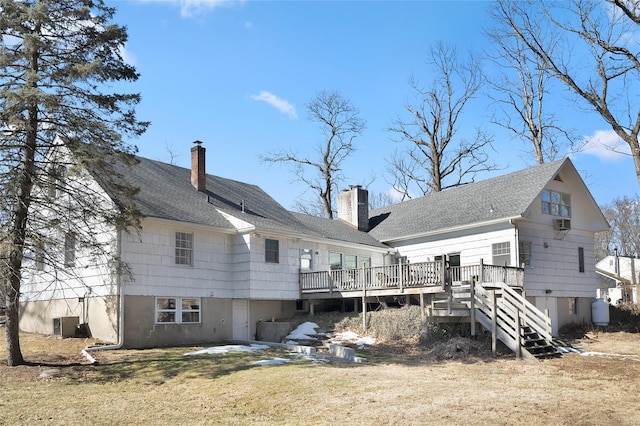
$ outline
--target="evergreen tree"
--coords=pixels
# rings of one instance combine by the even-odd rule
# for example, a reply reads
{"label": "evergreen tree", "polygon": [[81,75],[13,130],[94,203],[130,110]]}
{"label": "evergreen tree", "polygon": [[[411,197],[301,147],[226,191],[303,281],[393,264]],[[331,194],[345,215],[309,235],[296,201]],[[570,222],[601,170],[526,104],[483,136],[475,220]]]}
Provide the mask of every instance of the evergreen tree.
{"label": "evergreen tree", "polygon": [[[137,224],[137,216],[131,200],[135,190],[126,185],[113,167],[116,156],[129,161],[136,149],[122,140],[143,134],[149,124],[136,120],[135,107],[140,102],[140,94],[115,93],[110,83],[122,81],[133,82],[140,77],[135,68],[123,61],[122,50],[127,39],[127,28],[110,23],[116,9],[105,6],[102,0],[0,0],[0,171],[1,261],[0,288],[6,307],[6,333],[7,361],[10,366],[24,364],[18,335],[19,304],[24,268],[45,261],[55,267],[59,262],[47,245],[56,243],[68,248],[71,240],[59,244],[52,235],[73,236],[73,245],[87,246],[95,256],[105,247],[83,224],[102,222],[122,229]],[[69,178],[81,179],[83,169],[99,179],[110,198],[95,199],[102,194],[99,188],[64,183]],[[53,153],[73,153],[72,157]],[[65,278],[55,272],[55,279]],[[25,262],[32,255],[34,262]],[[118,199],[117,207],[110,201]]]}

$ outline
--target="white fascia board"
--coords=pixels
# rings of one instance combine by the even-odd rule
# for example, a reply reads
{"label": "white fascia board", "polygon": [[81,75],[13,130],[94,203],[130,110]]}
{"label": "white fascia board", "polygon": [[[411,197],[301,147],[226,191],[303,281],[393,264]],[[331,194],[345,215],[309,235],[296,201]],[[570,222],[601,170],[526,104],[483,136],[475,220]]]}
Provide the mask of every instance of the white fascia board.
{"label": "white fascia board", "polygon": [[497,219],[497,220],[475,223],[456,227],[446,228],[435,231],[420,233],[387,240],[381,240],[382,243],[388,243],[404,241],[425,237],[461,231],[503,223],[506,223],[514,227],[512,221],[519,219],[523,219],[523,215],[513,216],[513,217]]}
{"label": "white fascia board", "polygon": [[168,219],[151,216],[144,216],[141,221],[143,226],[145,220],[149,220],[160,223],[169,225],[169,224],[177,228],[182,227],[186,227],[208,231],[212,231],[227,234],[237,234],[237,230],[233,228],[227,228],[217,227],[195,223]]}
{"label": "white fascia board", "polygon": [[280,236],[284,238],[292,238],[298,240],[312,243],[325,244],[357,249],[364,249],[375,252],[383,253],[396,252],[397,250],[392,247],[378,247],[364,244],[348,242],[334,239],[308,236],[285,231],[278,231],[266,228],[255,228],[240,233],[243,234],[254,232],[267,235]]}

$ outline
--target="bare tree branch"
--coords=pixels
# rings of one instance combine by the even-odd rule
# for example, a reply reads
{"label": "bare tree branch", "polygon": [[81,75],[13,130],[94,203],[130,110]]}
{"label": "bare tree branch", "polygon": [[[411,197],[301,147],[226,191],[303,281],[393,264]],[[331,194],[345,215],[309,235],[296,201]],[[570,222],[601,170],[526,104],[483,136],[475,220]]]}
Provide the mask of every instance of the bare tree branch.
{"label": "bare tree branch", "polygon": [[334,195],[338,189],[338,185],[342,180],[342,164],[355,150],[353,142],[355,138],[362,133],[366,124],[364,120],[360,118],[359,112],[351,103],[336,92],[320,91],[307,106],[309,120],[318,124],[320,130],[324,137],[315,147],[315,156],[309,156],[303,155],[293,150],[273,152],[260,156],[262,162],[275,163],[288,163],[297,180],[304,183],[321,199],[324,206],[323,215],[329,218],[334,218]]}
{"label": "bare tree branch", "polygon": [[440,42],[431,49],[429,59],[434,76],[430,84],[424,89],[416,79],[410,79],[409,84],[419,98],[417,104],[406,104],[407,118],[395,120],[393,124],[388,130],[399,135],[399,140],[406,143],[408,147],[403,155],[396,154],[388,162],[387,171],[391,177],[393,187],[405,198],[411,198],[411,186],[415,185],[421,195],[459,185],[473,179],[477,173],[495,169],[484,149],[491,147],[493,137],[478,129],[473,140],[467,141],[457,137],[459,120],[467,104],[478,92],[482,83],[481,67],[471,56],[468,62],[459,62],[456,50]]}
{"label": "bare tree branch", "polygon": [[[638,3],[621,0],[609,0],[610,7],[598,0],[573,0],[564,2],[540,1],[497,1],[495,11],[514,36],[520,40],[525,48],[541,62],[547,70],[597,113],[630,148],[635,167],[637,179],[640,185],[640,109],[636,103],[640,93],[640,51],[634,37],[638,32]],[[549,38],[548,34],[558,34]]]}

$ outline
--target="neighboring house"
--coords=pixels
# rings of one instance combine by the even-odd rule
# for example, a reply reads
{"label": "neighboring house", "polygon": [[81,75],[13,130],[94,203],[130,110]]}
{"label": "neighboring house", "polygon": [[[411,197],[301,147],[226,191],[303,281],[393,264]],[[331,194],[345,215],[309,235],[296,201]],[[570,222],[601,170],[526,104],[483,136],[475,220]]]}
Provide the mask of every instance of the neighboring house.
{"label": "neighboring house", "polygon": [[640,284],[640,259],[635,257],[612,255],[614,256],[608,256],[596,264],[596,272],[606,278],[612,284],[598,289],[598,297],[605,299],[611,304],[626,303],[638,303],[638,288]]}
{"label": "neighboring house", "polygon": [[[144,215],[140,234],[112,228],[102,230],[104,241],[113,247],[112,253],[128,264],[132,275],[118,274],[108,268],[108,259],[97,260],[82,256],[82,247],[68,268],[83,270],[82,277],[70,278],[61,292],[46,291],[52,284],[42,278],[43,271],[34,265],[23,285],[21,328],[29,332],[52,333],[67,317],[86,325],[94,337],[132,347],[147,347],[254,338],[258,322],[286,318],[334,298],[360,300],[360,294],[352,292],[362,280],[382,280],[382,275],[371,271],[399,264],[422,265],[428,274],[444,274],[436,263],[446,261],[451,266],[486,264],[524,266],[524,293],[533,304],[550,312],[554,334],[563,323],[590,320],[592,297],[597,286],[594,265],[594,233],[608,228],[608,224],[570,160],[562,160],[368,212],[366,191],[356,186],[339,194],[339,220],[330,220],[287,211],[259,187],[205,173],[205,148],[198,143],[192,149],[192,170],[143,158],[131,169],[122,171],[139,190],[135,202]],[[329,272],[332,284],[330,297],[303,289],[303,281]],[[434,287],[412,289],[421,296],[433,297]],[[333,289],[333,284],[343,286],[344,292]]]}

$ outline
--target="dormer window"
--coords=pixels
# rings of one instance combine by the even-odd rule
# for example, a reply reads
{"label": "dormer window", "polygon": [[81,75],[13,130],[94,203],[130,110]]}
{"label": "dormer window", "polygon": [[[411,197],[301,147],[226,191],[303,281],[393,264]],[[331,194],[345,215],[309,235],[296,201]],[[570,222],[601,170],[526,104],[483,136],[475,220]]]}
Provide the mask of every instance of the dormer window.
{"label": "dormer window", "polygon": [[542,192],[541,199],[542,213],[563,217],[571,218],[571,203],[570,196],[571,195],[551,190],[545,190]]}

